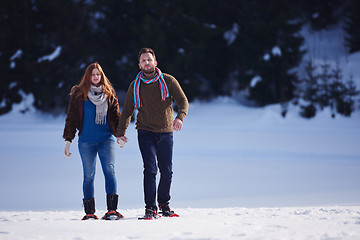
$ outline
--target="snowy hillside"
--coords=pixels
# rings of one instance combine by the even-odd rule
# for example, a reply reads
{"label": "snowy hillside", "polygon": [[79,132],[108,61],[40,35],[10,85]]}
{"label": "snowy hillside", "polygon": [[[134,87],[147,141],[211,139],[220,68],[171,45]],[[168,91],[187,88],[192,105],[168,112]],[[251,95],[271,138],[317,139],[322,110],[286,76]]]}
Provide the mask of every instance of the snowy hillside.
{"label": "snowy hillside", "polygon": [[[342,72],[342,76],[344,81],[352,77],[358,90],[360,89],[360,68],[358,67],[360,63],[360,52],[349,54],[345,46],[345,32],[342,23],[339,23],[338,26],[334,26],[327,30],[314,31],[309,28],[309,26],[304,26],[300,34],[306,39],[302,49],[307,51],[298,70],[299,78],[304,77],[305,71],[305,66],[310,59],[313,63],[320,71],[320,66],[325,63],[329,64],[334,69],[338,63]],[[359,106],[358,102],[357,106]]]}

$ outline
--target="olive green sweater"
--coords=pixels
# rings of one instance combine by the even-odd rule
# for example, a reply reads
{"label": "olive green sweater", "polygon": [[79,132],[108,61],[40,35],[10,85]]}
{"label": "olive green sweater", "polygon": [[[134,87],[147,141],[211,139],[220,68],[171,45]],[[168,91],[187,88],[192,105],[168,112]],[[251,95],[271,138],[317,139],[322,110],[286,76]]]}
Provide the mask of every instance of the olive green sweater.
{"label": "olive green sweater", "polygon": [[[164,79],[167,85],[169,93],[169,97],[162,101],[159,83],[155,82],[150,84],[146,84],[140,81],[140,97],[143,106],[138,111],[136,125],[136,129],[146,130],[154,132],[159,132],[164,133],[173,132],[173,121],[174,121],[172,104],[174,99],[178,107],[178,112],[176,117],[182,121],[183,121],[188,111],[189,106],[188,101],[181,87],[176,79],[169,74],[163,73]],[[134,80],[129,86],[119,122],[117,130],[116,137],[124,136],[125,134],[135,108],[134,105],[134,96],[133,92],[134,84]]]}

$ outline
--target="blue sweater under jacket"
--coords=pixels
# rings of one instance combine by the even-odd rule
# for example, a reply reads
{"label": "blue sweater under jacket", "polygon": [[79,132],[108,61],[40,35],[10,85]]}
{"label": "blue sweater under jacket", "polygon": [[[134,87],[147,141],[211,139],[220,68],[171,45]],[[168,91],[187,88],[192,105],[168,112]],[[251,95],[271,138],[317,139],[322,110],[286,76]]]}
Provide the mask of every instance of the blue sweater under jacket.
{"label": "blue sweater under jacket", "polygon": [[81,133],[79,136],[79,138],[78,142],[89,143],[96,143],[105,141],[109,139],[112,135],[107,119],[105,117],[105,124],[96,124],[95,121],[96,111],[96,107],[92,102],[87,100],[88,101],[84,101],[84,108],[83,125]]}

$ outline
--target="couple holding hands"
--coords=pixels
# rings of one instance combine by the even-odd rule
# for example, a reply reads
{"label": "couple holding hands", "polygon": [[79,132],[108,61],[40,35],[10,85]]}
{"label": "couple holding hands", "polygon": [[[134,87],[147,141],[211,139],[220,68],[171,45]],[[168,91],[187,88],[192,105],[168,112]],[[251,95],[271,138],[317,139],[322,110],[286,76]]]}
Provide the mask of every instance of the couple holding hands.
{"label": "couple holding hands", "polygon": [[[178,216],[169,206],[172,177],[173,131],[180,131],[189,106],[188,101],[179,83],[173,76],[161,72],[157,65],[155,54],[151,48],[141,48],[138,57],[140,71],[134,80],[130,84],[121,114],[119,110],[118,100],[114,89],[98,63],[93,63],[88,66],[79,84],[72,87],[70,92],[71,96],[66,118],[63,136],[65,141],[64,156],[71,157],[70,145],[78,130],[78,147],[82,162],[83,170],[83,204],[86,215],[81,219],[99,219],[95,214],[94,181],[96,165],[96,158],[98,154],[105,179],[105,187],[108,212],[101,218],[107,220],[120,219],[124,217],[117,211],[118,200],[117,183],[115,173],[115,142],[112,135],[117,138],[117,143],[122,148],[127,141],[126,130],[129,125],[133,111],[137,109],[136,127],[138,134],[138,144],[142,157],[144,169],[144,176],[143,180],[145,207],[145,215],[142,219],[154,219],[158,217],[158,207],[162,215],[167,217]],[[177,117],[173,118],[173,98],[178,107]],[[159,168],[160,174],[160,180],[157,188],[156,184],[156,176]]]}

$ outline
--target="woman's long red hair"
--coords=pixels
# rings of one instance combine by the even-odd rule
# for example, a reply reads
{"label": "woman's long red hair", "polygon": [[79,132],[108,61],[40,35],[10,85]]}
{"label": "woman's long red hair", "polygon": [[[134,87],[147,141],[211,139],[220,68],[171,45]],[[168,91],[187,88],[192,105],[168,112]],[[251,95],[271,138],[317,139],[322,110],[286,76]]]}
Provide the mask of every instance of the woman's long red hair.
{"label": "woman's long red hair", "polygon": [[76,93],[77,97],[82,96],[84,100],[87,100],[87,96],[90,89],[91,83],[91,76],[93,69],[97,68],[99,71],[101,75],[100,85],[102,86],[102,89],[104,93],[107,97],[109,99],[112,97],[116,97],[116,94],[114,88],[113,88],[111,83],[106,76],[99,63],[95,62],[89,65],[86,69],[81,81],[78,85],[73,86],[70,92],[70,96]]}

